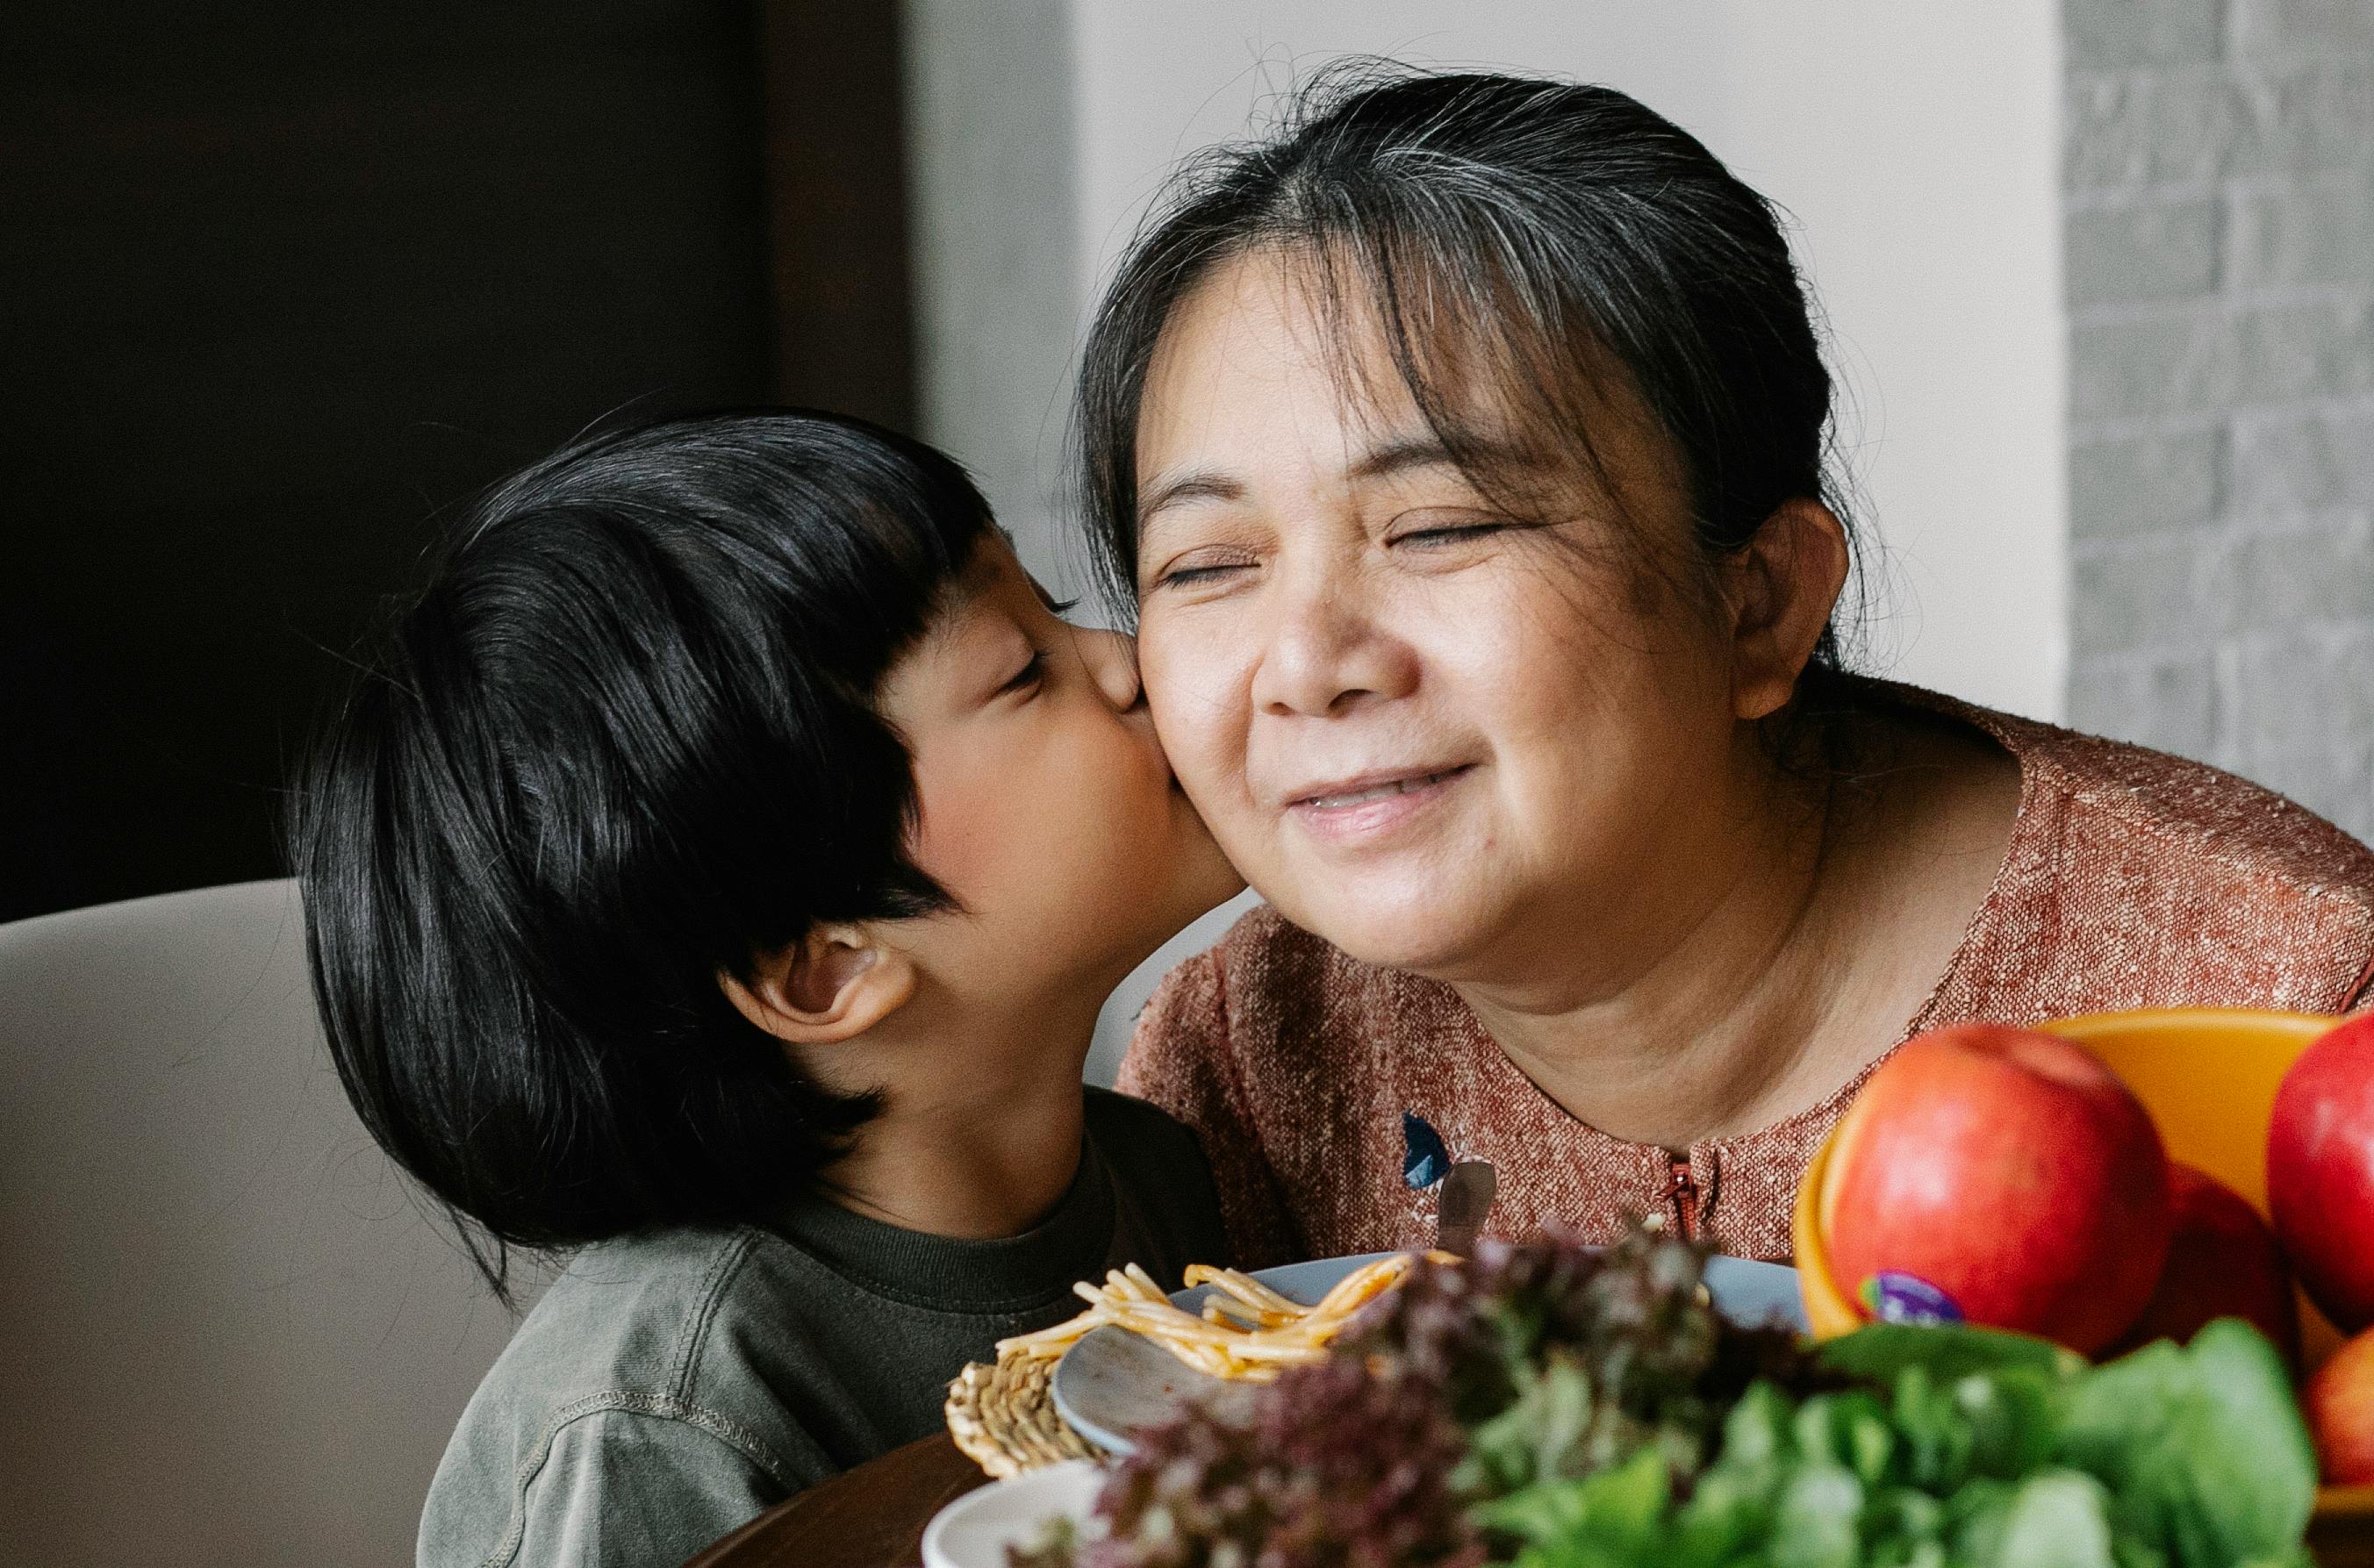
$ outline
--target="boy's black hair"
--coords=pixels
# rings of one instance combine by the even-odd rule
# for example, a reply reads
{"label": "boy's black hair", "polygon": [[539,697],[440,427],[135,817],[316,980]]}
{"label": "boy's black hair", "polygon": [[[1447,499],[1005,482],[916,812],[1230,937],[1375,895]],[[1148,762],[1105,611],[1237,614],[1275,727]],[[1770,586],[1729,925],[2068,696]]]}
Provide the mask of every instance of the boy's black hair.
{"label": "boy's black hair", "polygon": [[986,503],[958,464],[926,446],[849,417],[758,411],[685,419],[584,440],[501,483],[475,504],[428,589],[407,607],[321,739],[289,825],[316,996],[338,1073],[367,1129],[451,1211],[497,1293],[505,1292],[510,1247],[543,1250],[669,1223],[765,1220],[814,1177],[876,1107],[817,1084],[725,1000],[717,978],[829,921],[915,916],[948,903],[905,853],[916,805],[909,753],[875,706],[880,682],[945,602],[991,522]]}

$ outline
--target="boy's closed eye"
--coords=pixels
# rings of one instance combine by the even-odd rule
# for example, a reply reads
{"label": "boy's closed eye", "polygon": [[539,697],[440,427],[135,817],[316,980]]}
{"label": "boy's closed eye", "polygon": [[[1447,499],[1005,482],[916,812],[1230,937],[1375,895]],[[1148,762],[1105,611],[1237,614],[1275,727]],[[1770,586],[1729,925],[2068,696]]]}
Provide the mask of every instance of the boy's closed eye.
{"label": "boy's closed eye", "polygon": [[[990,694],[991,698],[1032,693],[1042,685],[1049,672],[1049,649],[1034,639],[1027,641],[1009,676]],[[1058,623],[1052,629],[1060,633],[1069,629],[1060,619],[1076,605],[1077,600],[1056,601],[1035,578],[1023,573],[1040,606]],[[1031,634],[1024,631],[1026,640]]]}
{"label": "boy's closed eye", "polygon": [[1043,650],[1033,646],[1022,664],[996,690],[993,696],[1024,694],[1037,689],[1043,680],[1046,668],[1046,657]]}

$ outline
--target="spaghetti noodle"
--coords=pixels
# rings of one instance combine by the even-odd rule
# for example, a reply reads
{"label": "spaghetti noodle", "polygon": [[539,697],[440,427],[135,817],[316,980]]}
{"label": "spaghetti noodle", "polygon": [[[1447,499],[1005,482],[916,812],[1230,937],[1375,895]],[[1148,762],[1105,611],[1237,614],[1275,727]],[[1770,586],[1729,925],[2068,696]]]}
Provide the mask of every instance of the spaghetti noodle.
{"label": "spaghetti noodle", "polygon": [[[1419,1255],[1404,1253],[1375,1260],[1354,1270],[1310,1306],[1299,1304],[1241,1271],[1198,1264],[1185,1270],[1185,1287],[1211,1287],[1200,1316],[1177,1307],[1145,1271],[1134,1264],[1109,1272],[1103,1283],[1081,1282],[1074,1290],[1089,1304],[1087,1311],[1062,1324],[998,1342],[998,1353],[1054,1359],[1096,1328],[1111,1325],[1132,1330],[1160,1344],[1185,1364],[1218,1378],[1270,1382],[1287,1366],[1321,1361],[1329,1344],[1364,1305],[1399,1283]],[[1451,1261],[1448,1254],[1427,1254],[1435,1260]]]}

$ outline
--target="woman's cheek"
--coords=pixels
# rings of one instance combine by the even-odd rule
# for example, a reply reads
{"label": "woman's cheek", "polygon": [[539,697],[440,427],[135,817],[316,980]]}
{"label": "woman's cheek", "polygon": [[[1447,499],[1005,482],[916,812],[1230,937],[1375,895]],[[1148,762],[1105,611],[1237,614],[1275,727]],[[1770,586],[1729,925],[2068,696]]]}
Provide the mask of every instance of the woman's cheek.
{"label": "woman's cheek", "polygon": [[1200,645],[1164,632],[1140,633],[1141,673],[1157,731],[1172,769],[1198,803],[1219,799],[1222,782],[1242,783],[1243,738],[1247,719],[1241,699],[1232,701],[1228,694],[1247,689],[1240,669],[1242,652],[1224,640],[1204,639]]}

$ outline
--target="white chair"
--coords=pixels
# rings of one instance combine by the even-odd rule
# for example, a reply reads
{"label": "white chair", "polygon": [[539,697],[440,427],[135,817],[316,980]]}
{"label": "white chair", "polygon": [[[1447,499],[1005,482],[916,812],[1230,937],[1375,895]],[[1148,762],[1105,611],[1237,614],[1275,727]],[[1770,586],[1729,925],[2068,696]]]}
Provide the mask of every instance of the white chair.
{"label": "white chair", "polygon": [[0,925],[0,1562],[31,1568],[79,1563],[395,1564],[410,1562],[419,1507],[446,1436],[513,1324],[352,1116],[325,1052],[308,989],[293,884],[272,881],[162,896]]}

